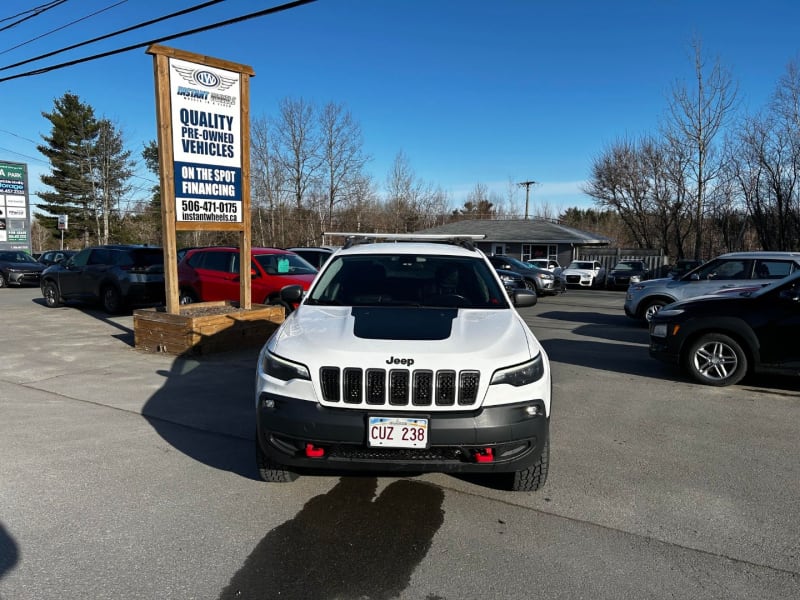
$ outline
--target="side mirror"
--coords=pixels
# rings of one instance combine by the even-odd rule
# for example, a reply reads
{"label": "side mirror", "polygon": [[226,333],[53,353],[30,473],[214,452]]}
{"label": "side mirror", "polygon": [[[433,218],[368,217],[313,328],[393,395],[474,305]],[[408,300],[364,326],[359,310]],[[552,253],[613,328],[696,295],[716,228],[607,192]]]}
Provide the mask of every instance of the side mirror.
{"label": "side mirror", "polygon": [[251,268],[250,272],[251,278],[258,277],[260,276],[256,269],[252,267]]}
{"label": "side mirror", "polygon": [[513,303],[515,307],[523,308],[533,306],[537,303],[538,299],[535,292],[528,290],[517,290],[513,295]]}
{"label": "side mirror", "polygon": [[292,306],[299,303],[302,299],[305,293],[301,285],[289,285],[282,288],[279,293],[281,300]]}

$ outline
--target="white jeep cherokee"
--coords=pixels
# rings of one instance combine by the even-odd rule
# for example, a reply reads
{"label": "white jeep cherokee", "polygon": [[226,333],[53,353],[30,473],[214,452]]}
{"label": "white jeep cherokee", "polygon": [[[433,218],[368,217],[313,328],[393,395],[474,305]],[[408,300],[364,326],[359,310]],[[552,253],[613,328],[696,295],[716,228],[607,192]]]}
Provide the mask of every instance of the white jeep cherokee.
{"label": "white jeep cherokee", "polygon": [[256,451],[260,474],[265,481],[292,481],[303,468],[392,472],[456,472],[500,474],[512,491],[534,491],[545,484],[549,462],[549,424],[552,390],[548,355],[513,306],[533,306],[536,294],[522,289],[510,298],[484,253],[474,247],[472,242],[485,236],[342,235],[348,242],[329,259],[305,295],[299,286],[285,287],[281,294],[288,303],[301,302],[265,344],[258,359],[255,396],[257,417]]}

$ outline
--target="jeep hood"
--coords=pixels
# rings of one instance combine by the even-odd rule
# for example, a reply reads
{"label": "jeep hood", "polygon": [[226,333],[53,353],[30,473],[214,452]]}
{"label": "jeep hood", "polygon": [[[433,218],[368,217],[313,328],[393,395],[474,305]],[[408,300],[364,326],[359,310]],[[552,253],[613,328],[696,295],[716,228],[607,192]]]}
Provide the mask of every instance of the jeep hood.
{"label": "jeep hood", "polygon": [[365,368],[386,368],[392,359],[412,360],[416,368],[480,368],[483,363],[512,365],[528,360],[541,351],[539,345],[514,309],[478,310],[450,308],[389,307],[324,307],[304,305],[290,315],[269,341],[269,349],[282,357],[304,363],[312,369],[326,365],[359,366]]}

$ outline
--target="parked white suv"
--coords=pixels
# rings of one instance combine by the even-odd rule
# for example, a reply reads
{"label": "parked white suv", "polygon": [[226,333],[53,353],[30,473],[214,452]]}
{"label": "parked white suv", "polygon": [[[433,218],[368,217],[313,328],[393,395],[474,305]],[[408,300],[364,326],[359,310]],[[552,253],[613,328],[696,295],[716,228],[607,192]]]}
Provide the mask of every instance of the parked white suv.
{"label": "parked white suv", "polygon": [[624,310],[627,316],[642,321],[649,321],[653,314],[669,303],[699,296],[717,293],[723,290],[737,288],[750,288],[756,285],[765,285],[777,279],[782,279],[800,268],[800,253],[788,252],[737,252],[724,254],[680,276],[650,280],[630,285],[625,299]]}
{"label": "parked white suv", "polygon": [[485,236],[385,235],[380,237],[341,233],[348,242],[329,259],[306,294],[296,285],[282,290],[287,302],[301,302],[263,347],[258,360],[255,395],[257,419],[257,457],[260,474],[265,481],[292,481],[303,468],[345,471],[498,473],[514,491],[534,491],[545,484],[549,462],[549,425],[551,401],[551,375],[548,356],[515,307],[533,306],[535,293],[520,289],[510,298],[488,259],[472,242]]}

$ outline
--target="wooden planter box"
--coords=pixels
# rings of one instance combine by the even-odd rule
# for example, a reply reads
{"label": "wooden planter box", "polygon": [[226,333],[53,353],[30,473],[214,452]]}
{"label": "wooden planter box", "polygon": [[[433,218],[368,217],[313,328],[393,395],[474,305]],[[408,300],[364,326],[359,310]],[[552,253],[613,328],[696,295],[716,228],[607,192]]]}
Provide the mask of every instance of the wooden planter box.
{"label": "wooden planter box", "polygon": [[240,309],[237,303],[219,301],[192,304],[181,306],[179,315],[166,313],[164,307],[133,310],[135,347],[145,351],[178,355],[202,355],[261,345],[284,320],[284,307],[254,304],[250,310]]}

